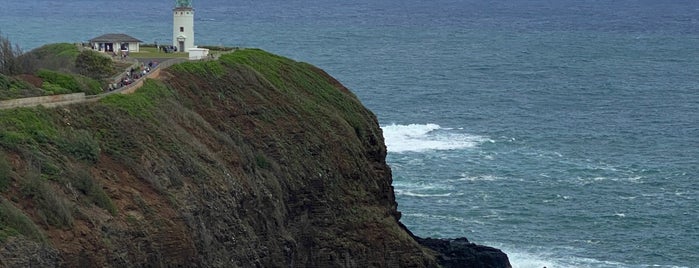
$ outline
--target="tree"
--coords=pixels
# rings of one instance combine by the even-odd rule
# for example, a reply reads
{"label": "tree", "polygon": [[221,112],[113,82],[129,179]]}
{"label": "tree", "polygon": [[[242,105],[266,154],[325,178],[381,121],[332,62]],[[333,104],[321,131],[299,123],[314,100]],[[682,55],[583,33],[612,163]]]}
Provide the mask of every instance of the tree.
{"label": "tree", "polygon": [[5,36],[0,33],[0,73],[8,75],[12,75],[21,73],[22,64],[18,58],[22,55],[22,51],[18,45],[13,45],[9,39]]}

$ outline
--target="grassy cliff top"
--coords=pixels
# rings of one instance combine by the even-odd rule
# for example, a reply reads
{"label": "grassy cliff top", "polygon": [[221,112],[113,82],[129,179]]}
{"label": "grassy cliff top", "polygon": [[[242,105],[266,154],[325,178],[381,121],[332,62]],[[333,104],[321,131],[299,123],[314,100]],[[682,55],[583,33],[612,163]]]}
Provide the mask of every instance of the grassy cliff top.
{"label": "grassy cliff top", "polygon": [[162,71],[158,80],[148,80],[135,94],[110,96],[95,102],[52,109],[25,108],[0,111],[0,244],[13,245],[11,250],[0,250],[0,259],[12,261],[6,265],[33,263],[74,266],[126,266],[130,264],[216,266],[251,266],[277,266],[282,265],[332,267],[351,266],[435,266],[434,253],[419,246],[399,224],[389,167],[385,163],[386,150],[377,120],[350,91],[326,73],[314,66],[254,49],[245,49],[223,55],[216,61],[185,62]]}

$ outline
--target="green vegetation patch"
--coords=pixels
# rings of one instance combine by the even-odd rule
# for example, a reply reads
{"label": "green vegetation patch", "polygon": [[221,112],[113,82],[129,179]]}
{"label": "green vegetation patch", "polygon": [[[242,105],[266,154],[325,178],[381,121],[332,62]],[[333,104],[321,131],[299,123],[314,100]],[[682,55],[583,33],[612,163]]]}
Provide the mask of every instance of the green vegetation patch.
{"label": "green vegetation patch", "polygon": [[298,106],[311,115],[326,116],[332,116],[339,115],[356,130],[357,135],[363,135],[365,121],[363,117],[365,110],[354,95],[347,91],[340,90],[333,82],[332,78],[321,70],[309,64],[295,61],[257,49],[244,49],[220,56],[220,60],[226,66],[248,66],[263,76],[281,92],[287,94],[289,98],[297,101]]}
{"label": "green vegetation patch", "polygon": [[0,90],[9,90],[11,85],[12,80],[7,76],[3,74],[0,74]]}
{"label": "green vegetation patch", "polygon": [[96,163],[101,152],[99,142],[89,131],[83,130],[78,130],[70,129],[64,134],[62,138],[58,143],[61,150],[78,159],[92,163]]}
{"label": "green vegetation patch", "polygon": [[220,57],[220,61],[225,64],[232,67],[241,64],[249,66],[260,73],[276,87],[282,89],[286,88],[282,78],[281,67],[289,64],[293,62],[290,59],[269,53],[259,49],[245,49],[226,54]]}
{"label": "green vegetation patch", "polygon": [[76,57],[75,64],[78,71],[81,74],[94,79],[103,79],[108,77],[114,73],[115,65],[111,58],[109,58],[98,52],[90,50],[84,50]]}
{"label": "green vegetation patch", "polygon": [[9,202],[3,198],[0,198],[0,242],[4,242],[8,238],[13,236],[22,235],[28,238],[36,241],[43,242],[46,240],[44,235],[34,223],[20,210],[15,207]]}
{"label": "green vegetation patch", "polygon": [[25,181],[22,181],[21,189],[20,189],[25,198],[30,198],[35,202],[37,209],[37,214],[45,224],[61,228],[68,228],[73,226],[74,219],[72,213],[72,206],[44,179],[38,174],[29,174]]}
{"label": "green vegetation patch", "polygon": [[88,201],[96,205],[101,208],[105,209],[113,215],[116,215],[117,211],[116,207],[112,201],[103,189],[102,185],[91,176],[84,168],[80,170],[76,171],[70,176],[71,185],[87,197]]}
{"label": "green vegetation patch", "polygon": [[218,61],[201,61],[197,62],[184,62],[173,66],[170,68],[176,71],[186,72],[194,74],[203,78],[220,78],[226,71],[223,65]]}
{"label": "green vegetation patch", "polygon": [[100,83],[93,79],[81,75],[65,73],[43,69],[37,71],[36,75],[44,80],[42,87],[51,94],[60,94],[84,92],[87,94],[97,94],[101,93],[101,88]]}
{"label": "green vegetation patch", "polygon": [[53,44],[48,44],[38,48],[31,52],[40,58],[50,57],[50,56],[54,57],[69,58],[75,59],[80,52],[76,45],[68,43],[57,43]]}
{"label": "green vegetation patch", "polygon": [[132,94],[125,95],[123,94],[117,94],[111,95],[100,100],[101,103],[124,111],[132,116],[143,118],[151,117],[156,103],[166,97],[172,95],[172,92],[161,82],[150,79],[146,79],[142,87]]}
{"label": "green vegetation patch", "polygon": [[38,108],[21,108],[4,110],[0,110],[0,145],[9,148],[15,148],[22,144],[36,145],[43,143],[49,143],[56,139],[58,132],[53,123],[53,119],[49,110],[40,107]]}
{"label": "green vegetation patch", "polygon": [[65,43],[59,43],[57,44],[48,44],[33,50],[20,56],[18,60],[24,64],[23,72],[30,73],[34,72],[39,68],[54,70],[59,70],[67,72],[73,72],[75,69],[75,60],[80,52],[76,45]]}
{"label": "green vegetation patch", "polygon": [[44,83],[48,83],[56,85],[68,90],[71,92],[80,92],[80,85],[77,81],[72,75],[55,71],[53,71],[46,69],[41,69],[35,74],[44,80]]}
{"label": "green vegetation patch", "polygon": [[12,99],[26,97],[29,95],[36,95],[42,93],[41,90],[36,89],[30,84],[23,80],[1,74],[0,75],[0,100]]}
{"label": "green vegetation patch", "polygon": [[9,187],[11,178],[11,173],[12,169],[7,160],[3,152],[0,151],[0,192],[6,191],[8,187]]}

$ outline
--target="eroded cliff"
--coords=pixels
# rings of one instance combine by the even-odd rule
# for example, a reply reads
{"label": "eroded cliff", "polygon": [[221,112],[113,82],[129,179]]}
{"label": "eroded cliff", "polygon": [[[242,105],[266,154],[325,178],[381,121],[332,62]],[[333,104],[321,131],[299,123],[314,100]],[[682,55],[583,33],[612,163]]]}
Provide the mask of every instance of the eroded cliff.
{"label": "eroded cliff", "polygon": [[341,84],[318,68],[258,50],[241,50],[212,61],[182,63],[163,71],[159,80],[149,80],[135,94],[110,96],[97,102],[50,109],[19,109],[0,111],[0,266],[20,266],[123,267],[127,266],[234,267],[359,267],[434,267],[443,259],[438,253],[422,246],[398,222],[400,218],[392,187],[391,171],[385,162],[386,150],[376,118]]}

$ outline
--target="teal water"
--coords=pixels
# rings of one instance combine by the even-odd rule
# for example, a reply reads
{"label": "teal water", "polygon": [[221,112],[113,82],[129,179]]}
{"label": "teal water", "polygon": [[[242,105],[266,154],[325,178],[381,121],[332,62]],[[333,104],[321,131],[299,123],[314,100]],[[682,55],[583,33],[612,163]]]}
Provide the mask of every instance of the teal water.
{"label": "teal water", "polygon": [[[283,1],[195,1],[197,43],[258,47],[322,67],[354,91],[366,106],[376,113],[384,131],[402,220],[416,235],[438,237],[466,236],[472,241],[504,249],[515,267],[698,267],[699,261],[699,110],[699,3],[692,1],[620,0],[553,1],[535,0],[507,1],[443,0]],[[50,1],[31,0],[11,3],[0,11],[0,31],[25,48],[32,48],[48,42],[78,42],[109,32],[124,32],[149,43],[169,40],[172,1],[149,2],[125,0],[117,7],[104,8],[114,3],[101,0]],[[103,18],[119,18],[122,24]]]}

